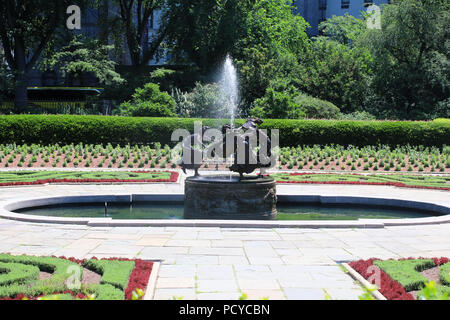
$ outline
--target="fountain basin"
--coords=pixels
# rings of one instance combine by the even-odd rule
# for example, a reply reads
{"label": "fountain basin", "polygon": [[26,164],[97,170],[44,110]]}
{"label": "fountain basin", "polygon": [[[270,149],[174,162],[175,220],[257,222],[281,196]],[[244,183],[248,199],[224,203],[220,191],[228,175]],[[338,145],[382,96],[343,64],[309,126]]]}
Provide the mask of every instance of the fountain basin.
{"label": "fountain basin", "polygon": [[247,176],[241,179],[238,176],[222,175],[190,177],[185,180],[184,218],[188,219],[205,219],[268,220],[276,219],[277,213],[276,205],[277,201],[276,188],[276,184],[273,178],[267,177],[260,178],[255,176]]}

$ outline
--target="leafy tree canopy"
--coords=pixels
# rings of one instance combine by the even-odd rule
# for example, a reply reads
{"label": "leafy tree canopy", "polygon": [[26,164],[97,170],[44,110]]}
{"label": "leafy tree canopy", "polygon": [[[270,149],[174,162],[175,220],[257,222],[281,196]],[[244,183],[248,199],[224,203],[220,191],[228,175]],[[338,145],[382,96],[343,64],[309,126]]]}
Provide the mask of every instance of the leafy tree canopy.
{"label": "leafy tree canopy", "polygon": [[116,63],[109,59],[109,53],[113,50],[114,46],[110,45],[103,45],[99,40],[93,39],[87,39],[80,36],[76,36],[71,40],[69,44],[63,47],[55,53],[46,57],[41,64],[41,69],[45,70],[52,69],[56,69],[61,72],[63,77],[70,75],[75,77],[79,77],[86,73],[94,75],[100,83],[106,85],[119,84],[125,82],[115,70]]}

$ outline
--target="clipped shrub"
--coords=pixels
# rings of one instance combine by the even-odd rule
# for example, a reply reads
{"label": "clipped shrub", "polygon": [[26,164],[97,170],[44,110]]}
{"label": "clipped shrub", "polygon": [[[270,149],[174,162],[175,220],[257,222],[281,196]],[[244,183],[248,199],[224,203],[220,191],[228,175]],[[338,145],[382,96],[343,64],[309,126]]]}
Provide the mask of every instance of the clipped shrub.
{"label": "clipped shrub", "polygon": [[446,123],[450,123],[450,119],[448,118],[438,118],[433,120],[435,121],[433,122]]}
{"label": "clipped shrub", "polygon": [[127,287],[130,275],[133,270],[135,266],[135,261],[104,260],[97,260],[93,259],[85,262],[84,266],[87,268],[103,275],[99,284],[108,284],[123,290]]}
{"label": "clipped shrub", "polygon": [[449,262],[442,265],[441,264],[440,271],[440,282],[447,286],[450,286],[450,262]]}
{"label": "clipped shrub", "polygon": [[[175,144],[171,139],[172,132],[177,129],[184,128],[193,133],[195,120],[213,128],[220,128],[222,124],[229,123],[229,119],[199,119],[165,118],[111,117],[101,116],[39,115],[12,115],[10,116],[0,116],[0,143],[6,144],[10,143],[25,144],[77,144],[81,142],[87,144],[148,144],[158,142],[162,144]],[[450,124],[431,122],[356,121],[266,119],[260,127],[264,129],[279,129],[280,137],[280,146],[317,145],[337,144],[346,146],[387,145],[395,146],[399,145],[436,146],[440,148],[450,140]],[[234,125],[239,126],[246,121],[239,118]]]}
{"label": "clipped shrub", "polygon": [[305,112],[307,118],[316,119],[337,119],[340,113],[340,109],[336,106],[333,103],[316,98],[310,96],[305,94],[301,94],[294,99],[294,101],[299,107],[299,108]]}
{"label": "clipped shrub", "polygon": [[146,83],[143,88],[137,88],[134,93],[131,101],[127,101],[121,104],[119,108],[115,113],[123,116],[140,117],[172,117],[176,116],[175,111],[176,104],[174,99],[166,92],[160,92],[159,85],[152,83]]}

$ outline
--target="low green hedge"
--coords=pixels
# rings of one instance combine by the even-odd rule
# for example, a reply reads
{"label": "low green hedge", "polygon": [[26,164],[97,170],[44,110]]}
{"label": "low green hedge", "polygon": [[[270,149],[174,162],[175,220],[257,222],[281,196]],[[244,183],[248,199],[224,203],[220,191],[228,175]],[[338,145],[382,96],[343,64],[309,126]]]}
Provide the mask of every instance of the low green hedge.
{"label": "low green hedge", "polygon": [[[12,115],[10,116],[0,116],[0,143],[30,144],[34,143],[49,144],[68,144],[81,142],[91,144],[146,144],[156,142],[171,144],[171,134],[175,129],[184,128],[193,131],[194,121],[200,121],[200,119],[114,117],[96,116],[38,115]],[[378,121],[347,121],[325,120],[266,120],[261,127],[267,129],[280,129],[280,146],[315,145],[335,144],[360,146],[381,144],[388,145],[412,145],[435,146],[441,147],[450,142],[450,124],[446,122],[412,122]],[[211,127],[220,128],[227,120],[202,119],[203,124]],[[245,120],[236,120],[236,125],[242,124]]]}
{"label": "low green hedge", "polygon": [[[21,293],[27,296],[48,295],[57,292],[64,292],[67,288],[65,282],[73,273],[68,273],[70,267],[79,268],[79,272],[74,274],[81,283],[82,275],[82,270],[79,265],[68,260],[52,257],[18,256],[14,256],[7,254],[0,254],[0,273],[2,274],[0,284],[0,297],[14,297]],[[47,279],[39,280],[39,271],[52,273],[51,277]],[[29,281],[36,280],[31,287]],[[24,265],[25,267],[19,269],[19,265]]]}
{"label": "low green hedge", "polygon": [[447,286],[450,286],[450,262],[449,262],[442,265],[441,264],[440,271],[440,282]]}

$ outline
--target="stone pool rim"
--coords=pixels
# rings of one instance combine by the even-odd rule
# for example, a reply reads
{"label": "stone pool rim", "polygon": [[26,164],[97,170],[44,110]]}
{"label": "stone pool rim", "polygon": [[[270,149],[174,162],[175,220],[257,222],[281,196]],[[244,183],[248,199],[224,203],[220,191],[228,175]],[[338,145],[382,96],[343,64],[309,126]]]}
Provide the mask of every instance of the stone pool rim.
{"label": "stone pool rim", "polygon": [[420,218],[386,219],[332,220],[312,220],[308,221],[302,220],[295,221],[271,220],[170,220],[166,219],[144,220],[114,220],[110,218],[77,218],[38,216],[12,212],[16,210],[47,205],[110,202],[124,203],[135,202],[180,202],[184,200],[184,194],[115,194],[110,195],[85,195],[71,196],[37,197],[19,200],[6,201],[0,209],[0,218],[26,222],[56,224],[66,224],[85,225],[93,227],[213,227],[236,228],[371,228],[383,228],[387,226],[411,226],[450,223],[450,207],[431,202],[373,197],[306,195],[277,195],[280,202],[314,203],[340,205],[357,205],[386,206],[405,209],[415,209],[428,211],[440,215]]}

